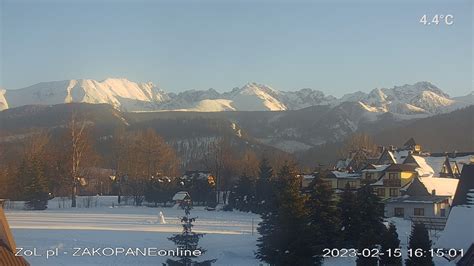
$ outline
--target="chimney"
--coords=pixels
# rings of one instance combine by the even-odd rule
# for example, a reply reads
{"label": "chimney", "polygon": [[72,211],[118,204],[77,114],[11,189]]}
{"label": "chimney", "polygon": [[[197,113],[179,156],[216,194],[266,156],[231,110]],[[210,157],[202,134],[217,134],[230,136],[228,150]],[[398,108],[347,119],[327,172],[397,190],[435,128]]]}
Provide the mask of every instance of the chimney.
{"label": "chimney", "polygon": [[434,188],[431,193],[434,197],[436,194],[436,190]]}

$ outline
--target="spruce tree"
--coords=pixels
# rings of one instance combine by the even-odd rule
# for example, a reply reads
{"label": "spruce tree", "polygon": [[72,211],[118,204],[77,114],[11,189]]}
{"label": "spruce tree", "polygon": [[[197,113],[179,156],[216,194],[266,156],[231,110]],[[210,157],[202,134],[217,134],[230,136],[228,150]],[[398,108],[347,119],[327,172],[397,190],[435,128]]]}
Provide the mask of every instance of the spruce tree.
{"label": "spruce tree", "polygon": [[340,221],[335,202],[333,192],[330,186],[319,177],[315,176],[314,180],[310,185],[309,194],[310,192],[309,200],[307,201],[307,205],[309,212],[309,233],[313,241],[312,240],[313,255],[322,257],[323,248],[335,248],[340,246],[341,236],[341,228]]}
{"label": "spruce tree", "polygon": [[[358,233],[357,246],[359,250],[366,249],[374,249],[381,243],[381,236],[384,231],[385,227],[383,223],[383,205],[381,202],[379,197],[373,193],[372,187],[368,185],[358,190],[356,198],[358,215],[359,215],[358,224],[354,227],[358,228]],[[362,256],[358,256],[357,263],[359,265],[377,265],[378,260],[377,257],[367,256],[360,255]]]}
{"label": "spruce tree", "polygon": [[[401,256],[397,256],[397,250],[400,251],[400,241],[396,230],[396,226],[392,223],[390,223],[388,229],[385,229],[382,236],[381,245],[381,253],[384,253],[379,258],[379,266],[402,266],[402,260]],[[390,253],[386,252],[390,249]]]}
{"label": "spruce tree", "polygon": [[316,258],[312,256],[311,242],[311,238],[308,227],[308,213],[305,207],[305,198],[300,192],[300,185],[293,167],[285,164],[279,172],[275,187],[274,200],[271,205],[273,208],[262,215],[262,221],[259,225],[258,231],[261,236],[258,240],[256,257],[261,260],[272,265],[314,265]]}
{"label": "spruce tree", "polygon": [[266,205],[272,198],[272,191],[271,184],[272,186],[273,169],[267,159],[263,158],[259,165],[259,170],[258,177],[256,185],[256,193],[255,197],[256,201],[256,207],[254,211],[257,213],[262,213],[269,209]]}
{"label": "spruce tree", "polygon": [[[199,240],[205,235],[200,233],[196,233],[192,231],[193,224],[197,217],[191,217],[190,213],[192,206],[190,201],[183,201],[181,204],[181,208],[184,210],[185,214],[181,219],[183,229],[181,234],[174,235],[168,239],[177,245],[177,249],[182,251],[191,252],[199,250],[201,254],[205,254],[206,250],[198,246]],[[168,259],[166,262],[167,265],[172,266],[183,266],[206,265],[210,265],[217,260],[216,259],[199,262],[192,260],[197,256],[185,254],[181,254],[177,257],[181,258],[177,260]]]}
{"label": "spruce tree", "polygon": [[253,179],[249,176],[245,174],[242,174],[237,183],[234,190],[235,202],[235,206],[238,210],[247,212],[253,209],[255,202],[255,183]]}
{"label": "spruce tree", "polygon": [[[357,256],[356,265],[359,266],[378,266],[378,258],[371,255],[376,255],[376,253],[372,251],[377,248],[377,241],[373,241],[375,237],[376,239],[376,235],[373,228],[365,228],[363,233],[360,236],[357,243],[357,249],[361,254]],[[363,252],[364,249],[371,252]]]}
{"label": "spruce tree", "polygon": [[360,222],[359,221],[360,217],[356,200],[356,196],[351,190],[348,184],[347,184],[345,189],[340,196],[340,198],[337,204],[338,211],[340,216],[341,231],[344,247],[355,247],[358,239],[360,230],[359,227]]}
{"label": "spruce tree", "polygon": [[47,208],[48,201],[49,197],[49,192],[48,183],[43,173],[41,165],[37,159],[33,159],[28,163],[22,165],[27,169],[22,169],[21,173],[24,179],[28,180],[28,184],[25,189],[25,196],[26,202],[25,204],[27,208],[37,210],[43,210]]}
{"label": "spruce tree", "polygon": [[[405,259],[406,266],[432,266],[434,265],[431,254],[429,251],[432,246],[432,242],[429,237],[428,231],[423,223],[415,223],[412,227],[411,235],[410,236],[408,249],[412,249],[412,256]],[[423,251],[423,256],[415,256],[415,250],[420,249]]]}

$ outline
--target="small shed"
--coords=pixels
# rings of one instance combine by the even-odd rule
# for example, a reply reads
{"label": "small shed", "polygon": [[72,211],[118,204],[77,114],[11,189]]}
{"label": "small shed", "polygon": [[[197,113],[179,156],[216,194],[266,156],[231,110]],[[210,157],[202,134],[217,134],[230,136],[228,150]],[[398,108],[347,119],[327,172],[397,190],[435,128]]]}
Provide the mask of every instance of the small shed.
{"label": "small shed", "polygon": [[179,204],[185,201],[190,201],[191,199],[191,198],[188,192],[184,191],[179,191],[173,196],[172,200],[177,204]]}

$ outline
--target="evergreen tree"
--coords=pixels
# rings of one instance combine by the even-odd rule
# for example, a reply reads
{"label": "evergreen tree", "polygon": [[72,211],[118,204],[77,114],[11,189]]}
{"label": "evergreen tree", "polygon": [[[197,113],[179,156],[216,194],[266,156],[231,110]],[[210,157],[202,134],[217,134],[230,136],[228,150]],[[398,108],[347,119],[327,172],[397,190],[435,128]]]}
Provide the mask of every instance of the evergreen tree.
{"label": "evergreen tree", "polygon": [[[389,228],[384,230],[381,243],[381,250],[383,254],[379,258],[379,266],[402,266],[402,259],[400,255],[400,257],[396,256],[396,250],[400,248],[400,241],[396,230],[396,226],[392,223],[390,223]],[[386,250],[391,250],[390,255]]]}
{"label": "evergreen tree", "polygon": [[309,212],[309,233],[313,241],[312,240],[313,255],[321,256],[324,248],[335,248],[340,246],[341,234],[341,227],[339,217],[333,197],[334,197],[331,187],[319,177],[315,176],[314,180],[310,185],[309,191],[310,195],[307,205]]}
{"label": "evergreen tree", "polygon": [[300,184],[297,178],[293,167],[285,164],[279,172],[275,187],[274,200],[271,204],[272,208],[262,214],[262,221],[259,225],[258,231],[261,236],[258,240],[256,257],[261,260],[272,265],[313,265],[317,259],[312,255],[311,242],[311,238],[308,227],[308,213],[305,207],[305,198],[300,192]]}
{"label": "evergreen tree", "polygon": [[247,212],[253,209],[255,202],[255,183],[253,179],[244,173],[239,179],[235,187],[235,193],[233,193],[235,197],[235,206],[238,210]]}
{"label": "evergreen tree", "polygon": [[48,201],[49,197],[49,193],[48,182],[44,176],[42,171],[41,165],[37,159],[32,159],[31,161],[22,165],[26,169],[21,169],[20,173],[24,179],[29,180],[28,184],[25,189],[25,198],[26,202],[25,204],[27,208],[37,210],[43,210],[47,208]]}
{"label": "evergreen tree", "polygon": [[158,180],[155,178],[150,178],[152,179],[148,180],[146,185],[145,192],[145,200],[148,202],[152,202],[155,204],[155,208],[156,207],[159,200],[160,189]]}
{"label": "evergreen tree", "polygon": [[273,169],[267,159],[263,158],[259,165],[259,169],[258,178],[256,186],[256,193],[255,197],[257,206],[255,210],[256,213],[261,213],[265,212],[269,207],[265,206],[272,198],[272,192],[271,183],[273,175]]}
{"label": "evergreen tree", "polygon": [[[374,232],[373,228],[365,228],[363,233],[360,236],[357,243],[357,248],[360,253],[361,251],[361,254],[357,256],[356,265],[359,266],[377,266],[378,264],[378,258],[375,256],[371,256],[373,255],[377,255],[372,250],[377,249],[377,245],[375,240],[376,236],[375,232]],[[370,254],[369,252],[363,252],[364,248],[366,250],[370,250]]]}
{"label": "evergreen tree", "polygon": [[[381,236],[384,231],[385,227],[383,223],[383,205],[378,196],[374,194],[371,186],[364,186],[357,193],[356,201],[357,203],[357,209],[359,217],[358,222],[355,227],[358,231],[357,246],[359,250],[366,249],[374,249],[381,243]],[[359,265],[377,265],[378,261],[377,257],[367,256],[358,256],[357,263]]]}
{"label": "evergreen tree", "polygon": [[[191,252],[199,250],[201,254],[205,254],[206,250],[198,246],[199,241],[205,234],[196,233],[192,231],[193,224],[197,217],[190,217],[190,211],[192,208],[191,202],[187,201],[183,201],[181,204],[181,208],[184,210],[185,214],[181,219],[183,229],[181,234],[174,235],[168,239],[176,245],[178,250],[184,251]],[[180,254],[179,260],[175,260],[169,259],[166,262],[167,265],[174,266],[185,266],[206,265],[210,265],[217,260],[209,260],[201,262],[197,262],[192,259],[197,256],[186,254]]]}
{"label": "evergreen tree", "polygon": [[358,239],[360,228],[359,230],[360,219],[357,202],[356,201],[356,196],[351,190],[348,183],[345,189],[341,195],[337,206],[340,217],[342,239],[345,247],[355,247]]}
{"label": "evergreen tree", "polygon": [[[431,254],[430,254],[429,250],[432,246],[432,242],[429,237],[428,231],[423,223],[415,223],[412,227],[411,236],[410,234],[408,250],[410,248],[413,252],[411,257],[409,257],[405,260],[406,266],[432,266],[434,265]],[[415,256],[415,250],[420,249],[424,252],[423,256]]]}

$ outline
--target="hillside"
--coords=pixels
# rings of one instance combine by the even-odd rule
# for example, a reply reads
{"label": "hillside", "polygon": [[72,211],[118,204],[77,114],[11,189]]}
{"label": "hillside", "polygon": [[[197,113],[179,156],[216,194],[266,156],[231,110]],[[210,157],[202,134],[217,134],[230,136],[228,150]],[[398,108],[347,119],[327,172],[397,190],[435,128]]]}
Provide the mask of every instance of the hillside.
{"label": "hillside", "polygon": [[356,103],[349,102],[333,107],[328,105],[314,106],[298,110],[270,112],[263,111],[203,112],[121,112],[105,104],[65,104],[49,106],[26,106],[0,111],[0,143],[15,143],[25,136],[41,129],[57,134],[62,131],[69,121],[73,111],[94,125],[94,134],[100,142],[100,149],[107,153],[110,137],[118,127],[133,129],[153,128],[178,150],[179,155],[190,163],[199,161],[212,144],[221,139],[228,139],[236,150],[249,149],[259,153],[268,152],[294,153],[303,164],[310,165],[316,162],[329,163],[337,159],[344,140],[355,132],[363,132],[373,135],[376,142],[381,145],[402,145],[408,138],[413,137],[426,149],[434,152],[447,151],[474,151],[473,126],[474,106],[469,107],[445,114],[411,120],[401,119],[390,113],[386,113],[375,116]]}

